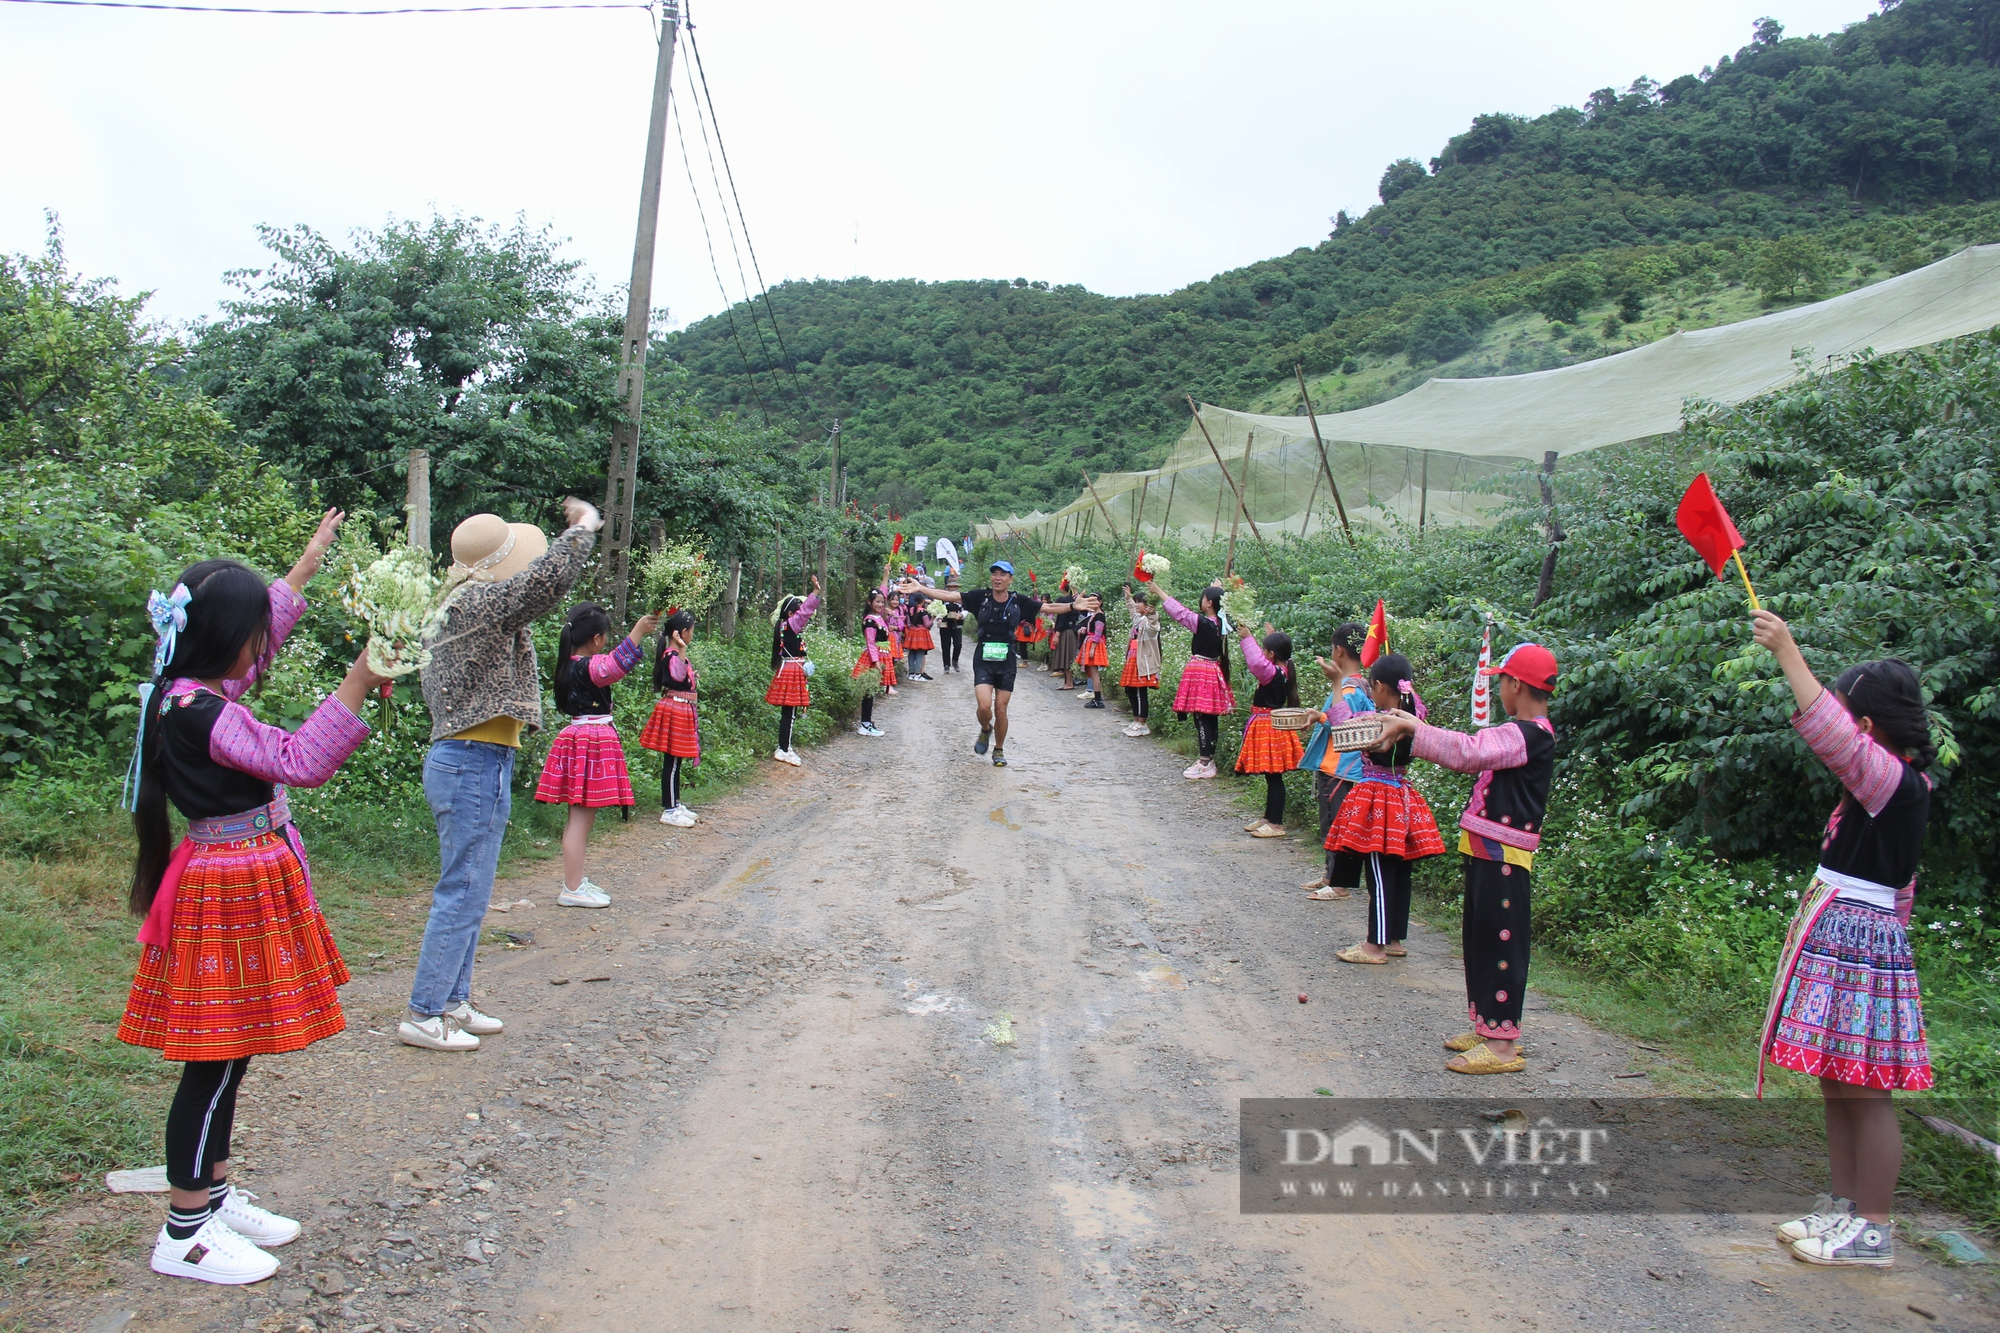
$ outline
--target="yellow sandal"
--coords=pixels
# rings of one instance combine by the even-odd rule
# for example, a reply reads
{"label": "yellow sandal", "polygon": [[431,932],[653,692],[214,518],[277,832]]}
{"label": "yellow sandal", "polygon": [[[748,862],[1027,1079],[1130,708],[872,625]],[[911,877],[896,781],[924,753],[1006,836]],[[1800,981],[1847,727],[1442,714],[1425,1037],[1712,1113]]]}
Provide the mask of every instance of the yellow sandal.
{"label": "yellow sandal", "polygon": [[1482,1043],[1483,1039],[1475,1031],[1469,1030],[1451,1037],[1443,1042],[1444,1049],[1457,1053],[1467,1051]]}
{"label": "yellow sandal", "polygon": [[1343,962],[1374,965],[1386,965],[1387,959],[1372,957],[1365,952],[1359,943],[1335,954],[1336,958]]}
{"label": "yellow sandal", "polygon": [[1446,1068],[1452,1072],[1471,1075],[1501,1074],[1523,1072],[1526,1066],[1525,1058],[1517,1055],[1511,1060],[1501,1061],[1482,1040],[1478,1045],[1448,1061]]}

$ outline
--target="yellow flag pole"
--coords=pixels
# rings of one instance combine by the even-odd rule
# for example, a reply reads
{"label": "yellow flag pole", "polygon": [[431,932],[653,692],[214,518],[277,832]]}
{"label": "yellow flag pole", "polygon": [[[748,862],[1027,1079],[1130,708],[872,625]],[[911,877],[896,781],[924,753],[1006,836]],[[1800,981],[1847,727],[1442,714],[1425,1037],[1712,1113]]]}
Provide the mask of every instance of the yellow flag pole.
{"label": "yellow flag pole", "polygon": [[1740,551],[1732,551],[1732,557],[1737,567],[1753,611],[1761,609],[1757,596],[1752,586],[1740,556]]}

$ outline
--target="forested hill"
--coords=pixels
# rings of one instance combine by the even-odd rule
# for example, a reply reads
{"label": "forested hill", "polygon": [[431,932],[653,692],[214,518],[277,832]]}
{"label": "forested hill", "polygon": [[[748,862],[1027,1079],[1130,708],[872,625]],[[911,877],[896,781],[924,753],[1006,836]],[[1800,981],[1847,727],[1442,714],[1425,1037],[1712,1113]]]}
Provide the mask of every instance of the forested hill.
{"label": "forested hill", "polygon": [[[1425,165],[1403,158],[1383,173],[1380,204],[1313,245],[1158,296],[1115,298],[1024,279],[938,282],[852,280],[788,282],[768,293],[784,354],[763,310],[744,305],[680,331],[670,343],[708,405],[798,425],[842,417],[855,497],[904,511],[1021,508],[1075,493],[1079,472],[1147,466],[1180,427],[1184,389],[1206,400],[1247,406],[1299,363],[1320,374],[1393,358],[1395,374],[1370,381],[1383,391],[1467,352],[1489,324],[1523,308],[1542,312],[1556,335],[1602,304],[1605,336],[1685,286],[1756,285],[1765,300],[1802,299],[1925,262],[1967,238],[1962,225],[1926,226],[1926,211],[2000,196],[2000,0],[1885,0],[1883,11],[1830,37],[1787,37],[1773,20],[1760,21],[1750,44],[1700,73],[1597,90],[1582,105],[1533,118],[1483,114]],[[1543,352],[1542,365],[1618,349],[1586,335]]]}

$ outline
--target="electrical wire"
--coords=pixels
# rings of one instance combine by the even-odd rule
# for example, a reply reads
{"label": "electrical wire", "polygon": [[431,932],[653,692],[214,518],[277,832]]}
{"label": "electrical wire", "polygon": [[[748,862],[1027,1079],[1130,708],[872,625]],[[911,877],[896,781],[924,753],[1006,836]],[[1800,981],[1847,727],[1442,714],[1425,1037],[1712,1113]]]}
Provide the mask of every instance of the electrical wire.
{"label": "electrical wire", "polygon": [[5,3],[34,4],[55,7],[85,7],[199,13],[292,16],[379,16],[390,15],[579,10],[651,10],[651,5],[634,3],[480,4],[443,7],[422,6],[364,9],[282,8],[156,3],[151,0],[0,0]]}
{"label": "electrical wire", "polygon": [[742,254],[736,239],[736,224],[732,219],[727,201],[723,198],[721,181],[717,171],[715,150],[710,139],[708,121],[703,117],[700,99],[695,96],[694,77],[684,61],[682,72],[695,113],[720,211],[723,218],[741,288],[762,358],[768,366],[775,361],[764,339],[762,328],[743,268]]}
{"label": "electrical wire", "polygon": [[757,382],[734,318],[732,301],[720,272],[706,215],[692,171],[691,161],[687,152],[681,116],[672,116],[670,104],[670,119],[674,126],[691,192],[694,199],[711,263],[711,267],[725,304],[724,312],[751,388],[751,394],[768,427],[770,415],[761,397]]}
{"label": "electrical wire", "polygon": [[753,271],[758,275],[760,296],[763,302],[788,373],[798,391],[808,404],[818,407],[814,397],[800,382],[795,369],[795,362],[785,344],[768,293],[768,284],[763,277],[738,192],[708,85],[692,22],[687,24],[688,42],[700,81],[704,100],[707,104],[709,122],[714,126],[717,146],[721,154],[724,172],[729,182],[731,195],[743,228],[745,245],[749,249]]}

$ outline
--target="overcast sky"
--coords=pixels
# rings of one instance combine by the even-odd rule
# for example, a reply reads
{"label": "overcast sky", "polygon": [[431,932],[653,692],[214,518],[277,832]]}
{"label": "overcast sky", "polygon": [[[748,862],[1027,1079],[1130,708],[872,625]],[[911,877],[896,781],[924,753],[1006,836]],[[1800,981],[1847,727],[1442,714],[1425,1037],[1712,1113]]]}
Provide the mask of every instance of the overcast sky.
{"label": "overcast sky", "polygon": [[[1537,114],[1642,74],[1664,81],[1744,45],[1758,16],[1773,12],[1793,34],[1832,31],[1873,11],[1871,0],[1684,0],[1658,5],[1551,0],[1362,4],[1347,0],[1032,0],[975,6],[944,0],[693,0],[698,40],[765,277],[1040,278],[1116,294],[1162,291],[1323,238],[1335,209],[1369,207],[1384,164],[1401,155],[1426,160],[1479,111]],[[155,293],[153,312],[178,321],[212,313],[225,294],[223,271],[261,262],[256,224],[305,224],[333,237],[435,209],[549,226],[607,289],[628,275],[655,42],[641,11],[344,18],[176,14],[4,4],[0,13],[0,251],[40,250],[46,209],[59,213],[74,266]],[[654,297],[682,324],[723,304],[671,133]],[[736,269],[712,198],[708,217],[732,296]],[[705,190],[707,167],[689,120],[690,148]],[[316,0],[221,0],[298,6]]]}

